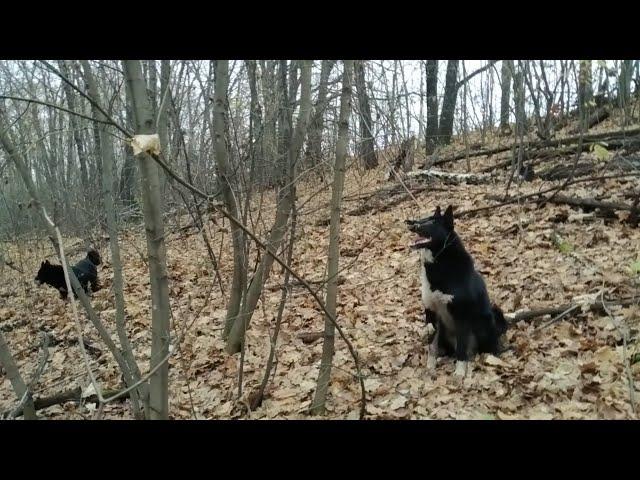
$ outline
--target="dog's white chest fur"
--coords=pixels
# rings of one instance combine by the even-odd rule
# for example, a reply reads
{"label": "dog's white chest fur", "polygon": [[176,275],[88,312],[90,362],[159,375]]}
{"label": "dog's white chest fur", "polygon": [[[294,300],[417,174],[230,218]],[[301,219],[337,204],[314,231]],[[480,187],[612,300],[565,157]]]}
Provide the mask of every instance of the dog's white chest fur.
{"label": "dog's white chest fur", "polygon": [[422,302],[425,308],[437,314],[448,327],[453,328],[453,319],[447,308],[447,304],[451,302],[453,298],[451,294],[446,294],[438,290],[432,290],[426,274],[424,263],[430,263],[434,260],[430,249],[421,249],[420,254],[420,262],[419,269],[421,284],[421,288]]}

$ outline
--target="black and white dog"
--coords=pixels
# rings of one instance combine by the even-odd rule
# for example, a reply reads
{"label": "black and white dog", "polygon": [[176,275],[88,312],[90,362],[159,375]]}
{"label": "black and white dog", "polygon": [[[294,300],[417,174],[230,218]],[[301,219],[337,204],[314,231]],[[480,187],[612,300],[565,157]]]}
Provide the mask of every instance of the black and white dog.
{"label": "black and white dog", "polygon": [[410,246],[420,252],[420,273],[423,305],[427,322],[435,326],[435,334],[429,346],[427,368],[435,369],[437,356],[442,355],[454,356],[457,360],[455,372],[456,376],[465,376],[467,368],[467,361],[477,353],[490,353],[497,355],[501,349],[500,337],[506,332],[507,325],[501,310],[490,302],[485,283],[480,274],[475,270],[473,259],[465,249],[454,229],[453,209],[450,205],[443,215],[438,205],[433,216],[418,220],[406,220],[409,230],[419,236]]}

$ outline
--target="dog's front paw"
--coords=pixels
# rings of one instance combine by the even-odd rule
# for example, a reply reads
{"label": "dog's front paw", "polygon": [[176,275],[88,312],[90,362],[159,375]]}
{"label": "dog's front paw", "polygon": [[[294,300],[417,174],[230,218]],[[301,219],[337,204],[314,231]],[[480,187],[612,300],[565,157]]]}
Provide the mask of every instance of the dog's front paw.
{"label": "dog's front paw", "polygon": [[466,376],[467,372],[467,362],[465,361],[456,361],[456,368],[455,366],[454,376],[458,377],[458,378],[462,379]]}
{"label": "dog's front paw", "polygon": [[427,362],[427,364],[426,365],[428,370],[434,370],[436,367],[437,363],[437,359],[435,355],[428,355]]}

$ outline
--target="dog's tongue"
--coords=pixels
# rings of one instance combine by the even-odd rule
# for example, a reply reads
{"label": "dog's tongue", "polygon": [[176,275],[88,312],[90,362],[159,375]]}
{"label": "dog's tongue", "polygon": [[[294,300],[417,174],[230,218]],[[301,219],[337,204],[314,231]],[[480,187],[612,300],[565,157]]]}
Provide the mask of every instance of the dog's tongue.
{"label": "dog's tongue", "polygon": [[418,236],[412,243],[410,246],[412,247],[416,247],[425,243],[428,243],[430,239],[426,237]]}

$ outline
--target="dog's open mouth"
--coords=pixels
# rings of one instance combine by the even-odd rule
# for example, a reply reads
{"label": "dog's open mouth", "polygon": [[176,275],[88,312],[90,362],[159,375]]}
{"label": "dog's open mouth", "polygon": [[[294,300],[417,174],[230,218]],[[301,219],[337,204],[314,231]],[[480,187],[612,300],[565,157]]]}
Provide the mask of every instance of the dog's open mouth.
{"label": "dog's open mouth", "polygon": [[410,245],[411,248],[420,248],[420,247],[428,245],[431,240],[432,239],[428,237],[418,236]]}

